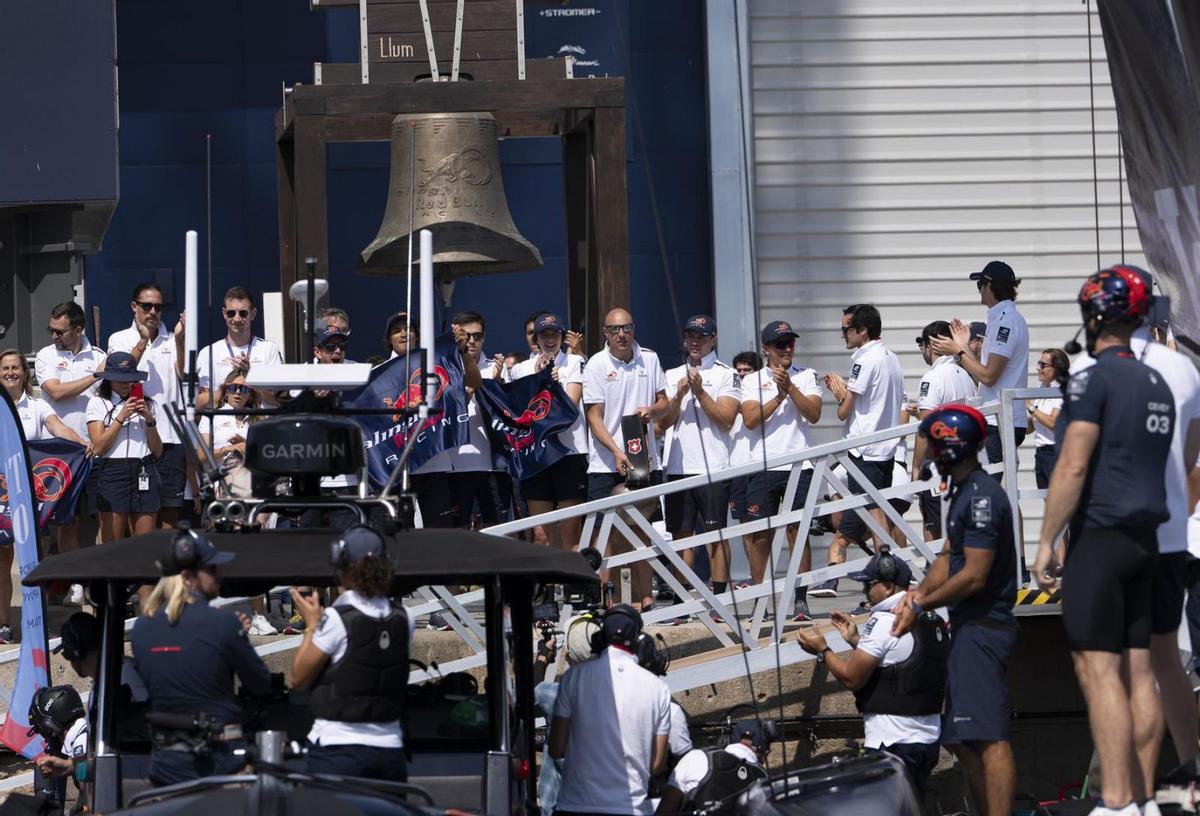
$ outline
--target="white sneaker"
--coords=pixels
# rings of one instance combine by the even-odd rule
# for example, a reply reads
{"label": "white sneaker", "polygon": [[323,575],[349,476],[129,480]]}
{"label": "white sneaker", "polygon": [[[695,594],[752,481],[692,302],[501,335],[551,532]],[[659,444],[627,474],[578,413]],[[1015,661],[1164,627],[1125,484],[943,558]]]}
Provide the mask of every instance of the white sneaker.
{"label": "white sneaker", "polygon": [[1149,799],[1141,805],[1141,816],[1162,816],[1161,811],[1154,798]]}
{"label": "white sneaker", "polygon": [[85,601],[83,588],[81,584],[72,584],[68,593],[64,601],[64,605],[68,605],[83,606]]}
{"label": "white sneaker", "polygon": [[263,614],[255,614],[251,619],[251,626],[248,634],[261,636],[270,635],[276,635],[279,633]]}
{"label": "white sneaker", "polygon": [[1139,816],[1142,812],[1136,802],[1132,802],[1127,805],[1119,809],[1111,808],[1107,807],[1102,804],[1098,804],[1090,811],[1089,816]]}

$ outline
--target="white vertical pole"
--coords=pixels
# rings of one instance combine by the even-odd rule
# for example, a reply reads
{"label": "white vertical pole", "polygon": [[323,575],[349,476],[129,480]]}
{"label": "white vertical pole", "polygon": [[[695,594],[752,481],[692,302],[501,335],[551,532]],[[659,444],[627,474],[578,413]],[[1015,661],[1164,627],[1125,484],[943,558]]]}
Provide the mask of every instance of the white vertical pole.
{"label": "white vertical pole", "polygon": [[[184,353],[185,371],[190,381],[195,375],[196,358],[198,351],[198,332],[199,314],[198,291],[198,232],[190,229],[186,232],[185,245],[185,301],[184,306],[186,313]],[[196,384],[192,382],[186,390],[187,396],[187,416],[190,421],[194,420],[194,401]]]}
{"label": "white vertical pole", "polygon": [[434,348],[437,318],[435,310],[433,267],[433,243],[431,230],[424,229],[419,232],[420,246],[420,277],[419,281],[420,311],[420,343],[425,355],[424,367],[425,375],[425,404],[430,406],[437,392],[437,380],[432,376],[434,365]]}

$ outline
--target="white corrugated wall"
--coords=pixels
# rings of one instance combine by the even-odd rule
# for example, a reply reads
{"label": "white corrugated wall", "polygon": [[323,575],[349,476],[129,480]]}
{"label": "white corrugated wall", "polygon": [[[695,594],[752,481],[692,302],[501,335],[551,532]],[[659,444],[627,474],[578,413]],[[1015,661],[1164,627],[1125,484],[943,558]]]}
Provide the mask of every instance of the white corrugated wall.
{"label": "white corrugated wall", "polygon": [[[759,320],[788,319],[801,331],[797,357],[805,365],[846,374],[849,359],[838,330],[843,305],[873,301],[882,311],[885,342],[902,356],[910,396],[925,368],[912,339],[933,319],[984,320],[985,312],[967,275],[992,258],[1005,259],[1024,280],[1017,304],[1031,326],[1031,372],[1041,349],[1064,344],[1079,323],[1073,299],[1083,276],[1097,269],[1087,9],[1091,9],[1101,261],[1104,266],[1121,260],[1120,198],[1123,193],[1125,259],[1144,265],[1127,191],[1120,191],[1115,112],[1096,9],[1079,2],[991,2],[980,0],[902,3],[885,0],[749,0],[754,144],[754,202]],[[835,439],[841,431],[829,402],[818,439]],[[1036,534],[1041,502],[1024,502],[1028,537]],[[1022,448],[1023,482],[1032,487],[1032,441]]]}

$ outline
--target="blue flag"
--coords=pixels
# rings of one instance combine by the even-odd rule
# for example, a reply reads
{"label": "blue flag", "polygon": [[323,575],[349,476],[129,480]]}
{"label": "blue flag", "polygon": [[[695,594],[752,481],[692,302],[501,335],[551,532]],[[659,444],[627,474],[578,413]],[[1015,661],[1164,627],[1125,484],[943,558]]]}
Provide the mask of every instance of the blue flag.
{"label": "blue flag", "polygon": [[[430,416],[423,424],[416,415],[406,417],[399,413],[356,416],[355,420],[362,428],[370,478],[378,489],[385,484],[398,461],[410,434],[417,435],[408,463],[410,472],[444,450],[456,448],[466,443],[469,437],[466,394],[462,364],[452,335],[446,334],[436,340],[434,370],[439,382],[437,395],[430,409]],[[345,408],[414,408],[421,402],[423,374],[420,366],[423,356],[415,350],[411,357],[395,357],[372,370],[368,383],[360,389],[343,394],[341,405]]]}
{"label": "blue flag", "polygon": [[[0,493],[7,512],[0,522],[13,542],[20,576],[25,577],[38,563],[38,528],[34,493],[24,437],[16,410],[6,391],[4,405],[0,405],[0,478],[4,481]],[[22,587],[20,657],[4,723],[0,730],[0,741],[27,758],[34,758],[44,751],[42,738],[29,736],[28,710],[35,691],[48,683],[48,660],[42,595],[39,587]]]}
{"label": "blue flag", "polygon": [[579,416],[579,410],[558,383],[553,381],[551,368],[547,367],[541,371],[506,383],[485,379],[475,397],[495,457],[502,458],[511,476],[519,481],[536,475],[573,452],[559,440],[559,433],[570,428]]}

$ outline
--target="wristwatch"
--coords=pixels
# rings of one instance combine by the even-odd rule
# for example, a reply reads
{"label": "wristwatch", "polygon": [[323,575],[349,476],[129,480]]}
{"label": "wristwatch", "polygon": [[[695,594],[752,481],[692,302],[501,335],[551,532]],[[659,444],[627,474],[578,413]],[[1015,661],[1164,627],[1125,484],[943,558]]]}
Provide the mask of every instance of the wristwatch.
{"label": "wristwatch", "polygon": [[834,651],[829,647],[827,646],[819,652],[816,656],[817,662],[824,664],[826,660],[825,654]]}

